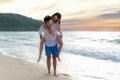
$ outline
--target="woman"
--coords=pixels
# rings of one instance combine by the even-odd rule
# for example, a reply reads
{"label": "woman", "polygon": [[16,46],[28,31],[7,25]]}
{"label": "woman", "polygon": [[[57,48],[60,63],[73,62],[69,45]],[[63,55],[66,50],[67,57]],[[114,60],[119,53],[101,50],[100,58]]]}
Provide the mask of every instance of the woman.
{"label": "woman", "polygon": [[[62,33],[60,24],[61,22],[61,14],[57,12],[56,13],[52,15],[53,25],[57,27],[53,27],[56,28],[57,28],[57,30],[59,33],[56,38],[59,44],[58,53],[58,60],[61,61],[60,58],[60,53],[63,46],[63,43],[62,38],[61,40],[62,36]],[[43,37],[42,39],[40,35],[40,38],[41,42],[40,43],[39,54],[42,54],[43,46],[44,42],[45,44],[45,39]],[[48,28],[46,29],[50,32],[52,32],[52,30]],[[40,58],[39,56],[38,61],[39,63]],[[61,37],[61,38],[60,38],[60,37]]]}

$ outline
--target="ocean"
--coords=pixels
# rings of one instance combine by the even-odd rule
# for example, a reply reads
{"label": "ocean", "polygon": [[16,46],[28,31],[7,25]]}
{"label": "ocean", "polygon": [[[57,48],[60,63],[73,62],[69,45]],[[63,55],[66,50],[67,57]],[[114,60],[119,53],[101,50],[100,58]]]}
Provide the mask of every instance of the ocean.
{"label": "ocean", "polygon": [[[58,62],[58,66],[57,71],[60,73],[58,74],[66,75],[70,75],[75,80],[120,80],[120,32],[100,32],[80,31],[63,31],[63,44],[64,42],[63,48],[61,54],[61,62]],[[0,54],[6,55],[22,59],[24,59],[24,60],[36,63],[38,57],[39,51],[39,45],[40,41],[39,34],[38,32],[30,31],[22,32],[24,31],[19,32],[5,31],[1,31],[0,34]],[[46,64],[46,61],[45,52],[43,49],[43,56],[39,64]]]}

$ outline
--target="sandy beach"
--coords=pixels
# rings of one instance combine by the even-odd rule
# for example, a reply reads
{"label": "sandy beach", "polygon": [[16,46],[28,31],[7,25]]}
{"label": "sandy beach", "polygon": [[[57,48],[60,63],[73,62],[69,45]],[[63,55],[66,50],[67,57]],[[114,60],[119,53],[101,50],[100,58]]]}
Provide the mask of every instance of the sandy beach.
{"label": "sandy beach", "polygon": [[16,58],[3,55],[0,55],[0,80],[72,80],[68,78],[70,77],[66,76],[60,75],[56,77],[52,74],[48,76],[47,73],[46,67],[44,65],[40,64],[32,63]]}

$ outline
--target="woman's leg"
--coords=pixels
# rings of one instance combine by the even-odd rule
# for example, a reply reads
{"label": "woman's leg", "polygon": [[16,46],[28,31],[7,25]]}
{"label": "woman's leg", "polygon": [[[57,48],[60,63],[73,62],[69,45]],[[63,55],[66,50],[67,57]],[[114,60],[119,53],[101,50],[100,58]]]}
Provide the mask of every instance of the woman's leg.
{"label": "woman's leg", "polygon": [[51,56],[47,56],[47,65],[48,71],[48,75],[50,75],[50,71],[51,65]]}
{"label": "woman's leg", "polygon": [[54,76],[56,76],[56,71],[57,63],[56,56],[53,56],[53,66],[54,72]]}
{"label": "woman's leg", "polygon": [[59,45],[58,48],[58,60],[61,61],[60,58],[60,53],[62,49],[63,45],[63,42],[60,36],[58,34],[57,36],[57,40]]}

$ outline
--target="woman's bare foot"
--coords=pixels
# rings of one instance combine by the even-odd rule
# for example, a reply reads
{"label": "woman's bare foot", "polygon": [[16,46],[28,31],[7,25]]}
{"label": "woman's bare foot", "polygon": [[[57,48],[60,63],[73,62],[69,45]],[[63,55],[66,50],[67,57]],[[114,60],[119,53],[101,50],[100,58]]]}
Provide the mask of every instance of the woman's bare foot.
{"label": "woman's bare foot", "polygon": [[59,55],[58,58],[59,63],[61,60]]}
{"label": "woman's bare foot", "polygon": [[50,72],[48,72],[48,77],[50,74]]}

